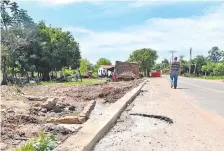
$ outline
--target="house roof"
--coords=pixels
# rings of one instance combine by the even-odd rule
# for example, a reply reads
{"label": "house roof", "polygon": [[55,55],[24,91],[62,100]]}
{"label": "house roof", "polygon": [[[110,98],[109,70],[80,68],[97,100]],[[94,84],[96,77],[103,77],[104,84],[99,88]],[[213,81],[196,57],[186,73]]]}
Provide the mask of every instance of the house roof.
{"label": "house roof", "polygon": [[101,67],[105,69],[109,69],[115,67],[112,65],[102,65]]}

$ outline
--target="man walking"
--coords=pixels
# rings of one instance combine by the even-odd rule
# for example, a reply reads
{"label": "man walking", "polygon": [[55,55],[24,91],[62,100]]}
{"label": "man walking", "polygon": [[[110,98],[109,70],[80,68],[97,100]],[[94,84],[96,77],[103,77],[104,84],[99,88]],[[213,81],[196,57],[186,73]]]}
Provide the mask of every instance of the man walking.
{"label": "man walking", "polygon": [[178,76],[180,69],[180,64],[177,60],[177,57],[174,58],[174,63],[173,61],[170,67],[170,76],[171,88],[173,88],[173,85],[175,90],[177,88],[177,84]]}

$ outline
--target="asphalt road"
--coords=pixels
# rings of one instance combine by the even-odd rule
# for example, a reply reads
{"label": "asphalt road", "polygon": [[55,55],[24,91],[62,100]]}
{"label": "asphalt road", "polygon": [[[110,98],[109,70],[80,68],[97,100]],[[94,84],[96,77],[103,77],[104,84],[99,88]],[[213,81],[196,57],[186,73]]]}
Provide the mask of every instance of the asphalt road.
{"label": "asphalt road", "polygon": [[[214,112],[218,114],[223,117],[224,117],[224,82],[220,82],[203,80],[189,78],[179,77],[178,82],[178,89],[179,89],[188,97],[192,97],[196,102],[199,106],[211,112]],[[165,77],[168,79],[169,79],[169,77]]]}
{"label": "asphalt road", "polygon": [[[95,146],[92,151],[224,151],[224,119],[216,114],[212,114],[206,110],[202,110],[198,105],[194,103],[194,99],[189,99],[180,91],[184,91],[190,95],[195,95],[192,91],[196,91],[195,93],[207,93],[211,91],[205,90],[201,87],[199,91],[197,86],[192,86],[192,84],[196,84],[197,81],[191,83],[187,81],[189,79],[181,79],[182,82],[188,82],[188,85],[181,83],[179,88],[184,88],[186,89],[175,90],[170,88],[167,80],[167,76],[162,78],[153,78],[148,82],[144,86],[141,93],[137,97],[125,110],[118,119],[116,124],[111,129]],[[170,118],[173,122],[169,123]],[[142,114],[147,115],[149,116],[142,116]],[[133,116],[137,114],[141,116]],[[200,81],[197,82],[201,84]],[[202,83],[202,85],[206,83]]]}

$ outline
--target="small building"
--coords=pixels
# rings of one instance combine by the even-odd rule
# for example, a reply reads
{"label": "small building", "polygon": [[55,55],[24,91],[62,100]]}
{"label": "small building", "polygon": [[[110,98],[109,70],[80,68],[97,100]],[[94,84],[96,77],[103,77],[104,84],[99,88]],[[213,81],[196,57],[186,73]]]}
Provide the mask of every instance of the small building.
{"label": "small building", "polygon": [[114,71],[114,66],[112,65],[104,65],[100,66],[100,68],[98,70],[98,75],[101,77],[111,77],[113,75]]}

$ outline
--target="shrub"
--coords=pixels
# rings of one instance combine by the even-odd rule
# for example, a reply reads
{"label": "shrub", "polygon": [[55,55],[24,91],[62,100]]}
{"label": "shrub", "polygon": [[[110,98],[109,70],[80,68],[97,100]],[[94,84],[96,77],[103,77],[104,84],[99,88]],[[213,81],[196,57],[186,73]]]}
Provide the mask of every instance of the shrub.
{"label": "shrub", "polygon": [[34,138],[34,140],[32,140],[26,143],[25,145],[21,146],[21,148],[15,150],[18,151],[50,151],[57,147],[56,139],[54,135],[46,136],[44,133],[44,131],[41,131],[40,134],[39,138]]}
{"label": "shrub", "polygon": [[74,77],[74,74],[72,74],[76,71],[68,68],[63,68],[62,70],[65,76],[70,76]]}
{"label": "shrub", "polygon": [[98,73],[97,72],[93,72],[92,76],[95,78],[99,77],[98,76]]}

